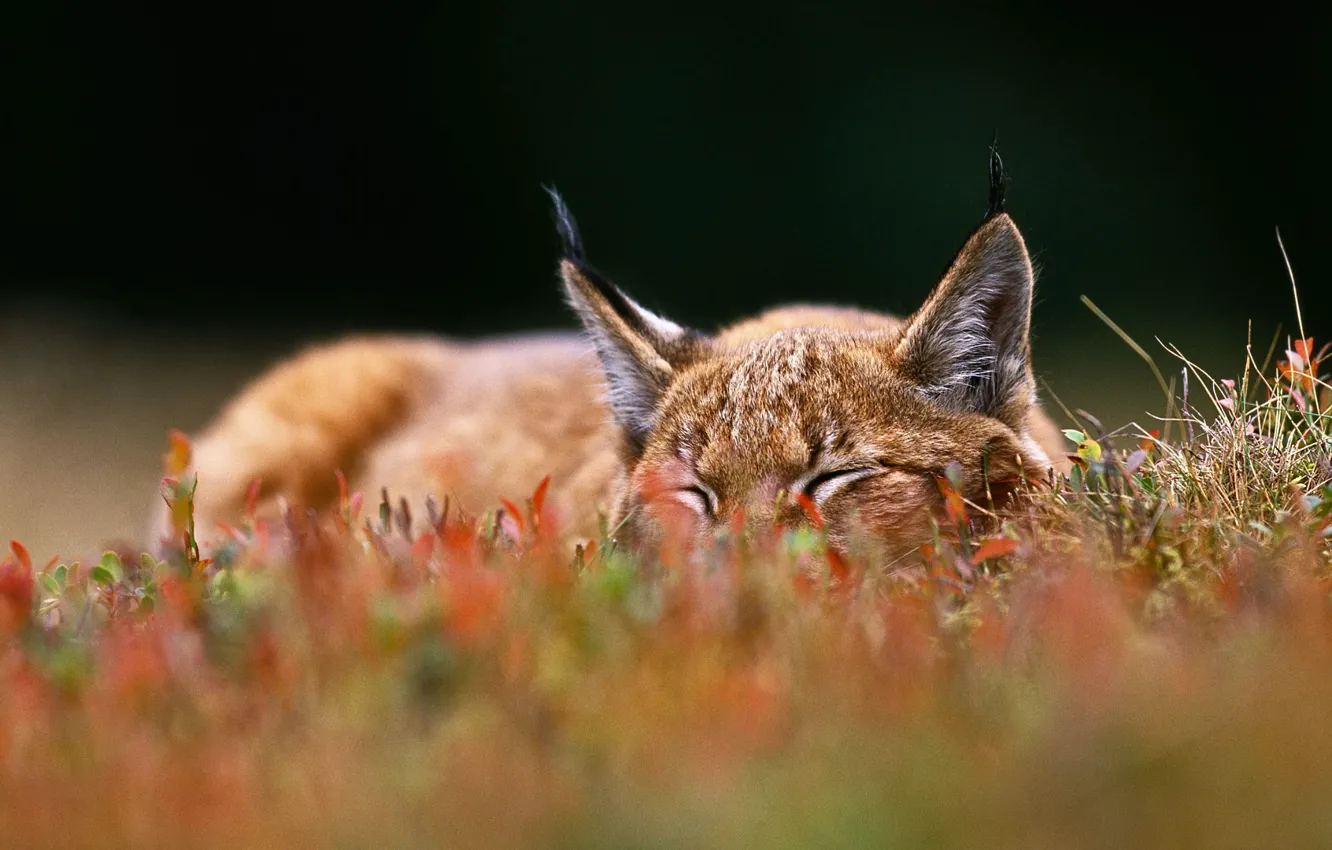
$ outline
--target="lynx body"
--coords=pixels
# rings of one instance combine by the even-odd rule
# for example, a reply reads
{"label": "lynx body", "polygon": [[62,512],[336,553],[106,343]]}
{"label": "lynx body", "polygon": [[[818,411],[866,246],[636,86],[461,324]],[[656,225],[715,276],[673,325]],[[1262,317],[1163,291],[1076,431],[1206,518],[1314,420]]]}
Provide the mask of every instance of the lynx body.
{"label": "lynx body", "polygon": [[[570,542],[596,536],[601,513],[619,538],[632,546],[653,541],[667,519],[705,533],[742,507],[749,518],[800,520],[804,514],[794,495],[803,493],[819,508],[834,543],[845,543],[862,531],[891,549],[910,549],[924,539],[929,509],[941,500],[934,476],[950,461],[961,463],[968,497],[980,498],[992,484],[1045,476],[1060,453],[1060,434],[1036,402],[1028,345],[1033,273],[1020,232],[1002,208],[1002,172],[992,167],[991,209],[921,308],[906,320],[855,309],[798,305],[781,307],[708,335],[686,329],[639,306],[588,264],[572,218],[558,196],[553,197],[565,249],[559,272],[567,299],[583,321],[586,334],[540,334],[466,342],[417,337],[358,337],[310,349],[268,371],[240,393],[194,442],[197,532],[207,542],[219,521],[237,522],[251,481],[261,479],[259,513],[276,513],[279,496],[295,507],[327,508],[337,497],[336,469],[372,501],[386,487],[395,501],[404,496],[419,518],[427,494],[476,514],[525,496],[549,473],[548,505]],[[167,547],[169,525],[164,504],[153,516],[153,540]]]}

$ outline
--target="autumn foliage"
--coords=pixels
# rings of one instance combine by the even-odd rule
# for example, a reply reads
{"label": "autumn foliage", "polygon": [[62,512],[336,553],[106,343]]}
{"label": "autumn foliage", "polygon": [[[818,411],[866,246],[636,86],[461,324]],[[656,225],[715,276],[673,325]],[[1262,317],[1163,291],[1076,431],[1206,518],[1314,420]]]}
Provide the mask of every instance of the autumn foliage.
{"label": "autumn foliage", "polygon": [[1212,381],[1214,415],[1185,406],[1168,437],[1158,429],[1105,433],[1091,420],[1070,433],[1071,476],[1027,485],[1015,501],[968,503],[941,469],[934,537],[909,559],[885,564],[827,548],[813,503],[799,527],[761,529],[739,519],[710,545],[638,562],[605,536],[567,553],[544,503],[546,481],[534,470],[533,493],[474,518],[432,503],[423,534],[388,494],[349,493],[343,478],[337,510],[227,528],[225,545],[200,552],[193,526],[187,440],[173,435],[163,485],[181,545],[166,561],[109,552],[93,563],[38,562],[16,541],[0,561],[0,832],[7,846],[469,846],[685,847],[946,846],[1003,847],[1326,846],[1332,839],[1332,488],[1329,400],[1312,341],[1300,341],[1265,381]]}

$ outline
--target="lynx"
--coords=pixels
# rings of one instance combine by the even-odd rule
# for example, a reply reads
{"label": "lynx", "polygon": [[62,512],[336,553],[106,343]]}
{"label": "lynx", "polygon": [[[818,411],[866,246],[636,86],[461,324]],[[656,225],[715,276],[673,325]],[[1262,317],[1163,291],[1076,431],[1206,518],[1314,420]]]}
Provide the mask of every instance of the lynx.
{"label": "lynx", "polygon": [[[558,271],[567,301],[581,319],[585,334],[546,333],[468,341],[409,336],[358,336],[308,349],[257,378],[194,441],[197,535],[206,542],[221,521],[236,523],[252,481],[260,480],[259,513],[272,515],[282,500],[298,508],[326,509],[338,496],[337,469],[371,499],[384,489],[418,507],[428,494],[475,514],[526,495],[549,473],[547,503],[570,542],[595,536],[603,516],[617,540],[636,548],[658,539],[667,521],[704,535],[741,510],[752,521],[801,522],[814,505],[834,546],[862,534],[891,550],[908,550],[926,539],[930,510],[942,501],[936,477],[951,460],[961,466],[965,496],[979,499],[1001,484],[1044,477],[1062,460],[1059,432],[1037,403],[1028,336],[1035,275],[1022,236],[1004,207],[1005,177],[998,155],[991,153],[989,209],[917,312],[905,319],[859,309],[798,304],[782,306],[709,334],[682,326],[639,305],[589,263],[574,219],[560,196],[550,189],[563,252]],[[153,537],[163,547],[172,545],[164,503],[153,516]]]}

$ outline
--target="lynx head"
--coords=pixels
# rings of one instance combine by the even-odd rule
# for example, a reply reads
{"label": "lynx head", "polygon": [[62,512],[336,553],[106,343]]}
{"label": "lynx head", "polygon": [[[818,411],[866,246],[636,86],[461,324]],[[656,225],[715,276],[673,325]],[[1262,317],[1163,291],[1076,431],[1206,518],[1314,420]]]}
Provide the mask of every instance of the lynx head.
{"label": "lynx head", "polygon": [[560,269],[567,298],[584,323],[604,371],[608,405],[622,435],[625,470],[612,507],[611,523],[631,545],[653,541],[667,523],[702,534],[726,523],[738,508],[750,519],[798,523],[807,517],[796,494],[805,494],[817,507],[836,546],[866,536],[893,551],[910,549],[927,539],[929,510],[942,503],[936,477],[951,460],[962,466],[968,498],[983,499],[1023,476],[1041,477],[1051,464],[1028,430],[1036,393],[1028,354],[1033,271],[1021,234],[1002,208],[1002,170],[993,166],[990,213],[967,240],[922,307],[905,322],[858,311],[780,310],[711,335],[685,328],[640,306],[588,264],[573,220],[560,197],[552,192],[565,252]]}

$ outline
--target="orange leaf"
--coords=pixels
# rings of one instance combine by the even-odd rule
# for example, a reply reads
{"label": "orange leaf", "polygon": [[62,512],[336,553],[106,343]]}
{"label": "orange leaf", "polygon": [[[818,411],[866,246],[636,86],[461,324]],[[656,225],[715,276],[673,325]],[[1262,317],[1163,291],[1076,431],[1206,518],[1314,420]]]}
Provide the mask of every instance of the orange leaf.
{"label": "orange leaf", "polygon": [[1160,429],[1154,429],[1149,432],[1149,436],[1140,441],[1140,447],[1143,451],[1150,452],[1156,447],[1158,438],[1160,437]]}
{"label": "orange leaf", "polygon": [[1312,363],[1315,358],[1313,352],[1314,338],[1294,340],[1294,350],[1305,363]]}
{"label": "orange leaf", "polygon": [[1008,538],[994,538],[980,544],[971,557],[971,565],[978,565],[986,560],[1002,557],[1010,554],[1018,548],[1018,541]]}
{"label": "orange leaf", "polygon": [[191,444],[187,434],[177,429],[171,429],[168,436],[169,449],[163,456],[164,469],[168,477],[179,477],[190,464],[192,453]]}

